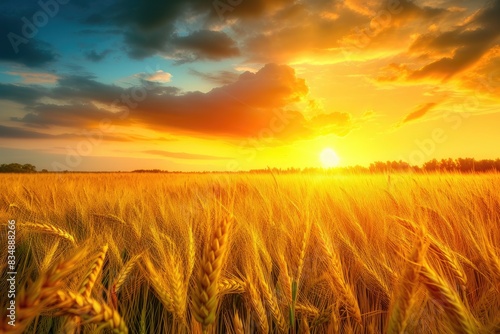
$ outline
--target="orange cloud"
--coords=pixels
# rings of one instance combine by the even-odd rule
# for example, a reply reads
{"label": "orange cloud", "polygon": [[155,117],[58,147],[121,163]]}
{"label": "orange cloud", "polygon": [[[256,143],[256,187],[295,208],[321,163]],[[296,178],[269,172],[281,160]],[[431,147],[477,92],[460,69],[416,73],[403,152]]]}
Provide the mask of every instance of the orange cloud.
{"label": "orange cloud", "polygon": [[22,79],[22,83],[27,84],[52,84],[57,82],[59,78],[57,75],[49,73],[33,72],[7,72],[7,74],[15,76],[20,76]]}
{"label": "orange cloud", "polygon": [[163,70],[157,70],[156,72],[144,78],[146,80],[154,82],[159,82],[163,83],[170,82],[172,77],[172,76],[170,73],[162,71]]}

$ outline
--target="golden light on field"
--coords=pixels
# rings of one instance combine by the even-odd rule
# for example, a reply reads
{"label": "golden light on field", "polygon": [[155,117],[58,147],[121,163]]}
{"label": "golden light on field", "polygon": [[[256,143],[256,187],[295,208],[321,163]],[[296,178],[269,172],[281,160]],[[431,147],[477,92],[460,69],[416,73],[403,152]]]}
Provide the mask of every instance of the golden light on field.
{"label": "golden light on field", "polygon": [[333,149],[329,148],[325,148],[320,154],[320,159],[321,163],[324,168],[329,168],[336,167],[340,164],[340,159],[337,154]]}

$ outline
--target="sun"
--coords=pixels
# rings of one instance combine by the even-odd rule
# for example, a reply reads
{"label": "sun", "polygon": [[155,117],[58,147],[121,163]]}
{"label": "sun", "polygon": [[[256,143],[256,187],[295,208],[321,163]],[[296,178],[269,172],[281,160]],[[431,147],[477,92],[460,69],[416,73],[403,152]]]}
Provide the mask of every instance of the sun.
{"label": "sun", "polygon": [[339,164],[340,160],[338,156],[334,150],[330,148],[325,148],[320,154],[320,160],[324,168],[328,168],[337,167]]}

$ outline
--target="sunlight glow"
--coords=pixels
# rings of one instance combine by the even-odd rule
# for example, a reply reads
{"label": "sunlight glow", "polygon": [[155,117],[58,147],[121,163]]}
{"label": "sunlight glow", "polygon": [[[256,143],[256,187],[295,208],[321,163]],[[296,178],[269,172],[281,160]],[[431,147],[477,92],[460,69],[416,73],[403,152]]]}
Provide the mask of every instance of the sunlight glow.
{"label": "sunlight glow", "polygon": [[340,160],[338,156],[334,150],[330,148],[325,148],[320,154],[320,160],[324,168],[328,168],[337,167],[339,164]]}

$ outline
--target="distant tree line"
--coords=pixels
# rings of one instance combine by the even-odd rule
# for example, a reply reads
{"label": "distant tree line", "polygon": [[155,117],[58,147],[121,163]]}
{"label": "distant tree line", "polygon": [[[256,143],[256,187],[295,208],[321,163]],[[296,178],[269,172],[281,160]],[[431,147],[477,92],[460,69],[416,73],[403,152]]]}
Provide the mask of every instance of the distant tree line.
{"label": "distant tree line", "polygon": [[368,168],[370,172],[398,172],[402,171],[425,172],[458,172],[463,173],[486,172],[500,172],[500,159],[493,160],[491,159],[476,160],[473,158],[463,158],[453,159],[449,158],[440,160],[434,159],[424,163],[422,167],[416,166],[412,166],[407,163],[402,161],[396,162],[397,161],[378,162],[372,163]]}
{"label": "distant tree line", "polygon": [[[500,172],[500,159],[493,160],[491,159],[475,160],[474,158],[463,158],[453,159],[449,158],[440,160],[434,159],[429,161],[420,166],[412,165],[403,161],[388,161],[384,162],[378,161],[372,163],[367,167],[356,165],[357,166],[337,167],[328,169],[320,168],[289,168],[285,169],[279,168],[253,169],[243,173],[260,174],[286,174],[309,173],[388,173],[407,172],[424,173],[428,172],[471,173]],[[27,164],[12,163],[0,165],[0,173],[37,173],[35,165]],[[177,172],[157,169],[141,169],[132,171],[134,173],[182,173],[181,171]],[[192,172],[195,173],[220,173],[220,170],[215,172]],[[45,168],[40,173],[48,172]]]}
{"label": "distant tree line", "polygon": [[169,171],[162,170],[158,169],[141,169],[137,170],[134,170],[131,172],[136,173],[168,173]]}
{"label": "distant tree line", "polygon": [[0,173],[36,173],[36,168],[35,166],[31,164],[26,164],[12,163],[10,164],[4,164],[0,165]]}
{"label": "distant tree line", "polygon": [[434,159],[429,161],[420,166],[412,165],[403,161],[385,161],[387,162],[377,161],[372,163],[367,167],[357,165],[355,166],[339,167],[327,169],[321,168],[308,168],[300,169],[296,168],[280,169],[274,168],[250,170],[250,173],[259,174],[270,173],[283,174],[306,173],[335,173],[388,173],[409,172],[422,173],[426,172],[473,173],[496,172],[500,172],[500,159],[492,160],[493,159],[476,160],[473,158],[463,158],[453,159],[449,158],[440,160]]}

